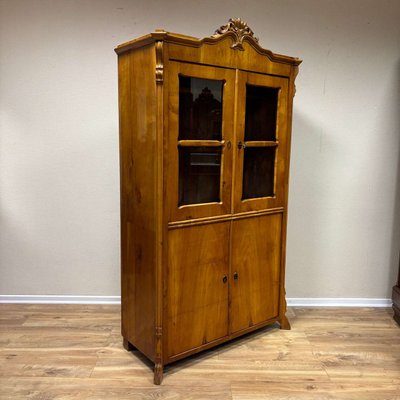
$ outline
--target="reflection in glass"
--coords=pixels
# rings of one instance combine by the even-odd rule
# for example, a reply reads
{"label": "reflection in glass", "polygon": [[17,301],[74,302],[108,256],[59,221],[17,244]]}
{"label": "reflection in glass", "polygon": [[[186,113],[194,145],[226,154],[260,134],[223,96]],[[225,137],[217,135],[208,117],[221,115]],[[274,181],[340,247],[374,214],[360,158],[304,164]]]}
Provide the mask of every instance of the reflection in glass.
{"label": "reflection in glass", "polygon": [[243,183],[242,199],[246,199],[271,196],[274,196],[274,168],[276,147],[248,147],[244,149],[244,160]]}
{"label": "reflection in glass", "polygon": [[279,88],[256,86],[246,84],[246,106],[245,129],[245,141],[276,141],[276,129],[277,109]]}
{"label": "reflection in glass", "polygon": [[224,82],[219,80],[213,80],[188,77],[180,75],[179,78],[179,140],[222,140],[222,108],[223,86]]}
{"label": "reflection in glass", "polygon": [[221,148],[217,147],[179,147],[179,206],[183,205],[214,202],[220,202],[220,181],[221,159]]}

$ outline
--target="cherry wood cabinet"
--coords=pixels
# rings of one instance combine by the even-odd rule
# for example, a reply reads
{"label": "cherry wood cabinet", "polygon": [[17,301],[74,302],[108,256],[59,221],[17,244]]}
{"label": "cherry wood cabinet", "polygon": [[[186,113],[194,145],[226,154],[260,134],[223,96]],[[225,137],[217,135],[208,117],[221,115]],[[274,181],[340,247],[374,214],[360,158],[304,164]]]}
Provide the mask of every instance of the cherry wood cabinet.
{"label": "cherry wood cabinet", "polygon": [[232,19],[210,37],[199,39],[160,30],[118,46],[120,139],[122,327],[123,344],[127,350],[136,348],[155,363],[154,382],[161,383],[164,365],[274,322],[279,322],[282,328],[291,329],[287,319],[284,283],[288,184],[292,108],[296,77],[301,59],[276,54],[262,48],[247,24],[239,19]]}

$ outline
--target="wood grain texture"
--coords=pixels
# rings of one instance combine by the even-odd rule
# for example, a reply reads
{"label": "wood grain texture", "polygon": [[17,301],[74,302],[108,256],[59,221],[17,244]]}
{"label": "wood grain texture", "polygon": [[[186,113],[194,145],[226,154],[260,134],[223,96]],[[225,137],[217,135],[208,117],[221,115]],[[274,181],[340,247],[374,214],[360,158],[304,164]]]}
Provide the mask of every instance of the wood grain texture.
{"label": "wood grain texture", "polygon": [[157,177],[156,164],[151,156],[156,150],[156,117],[155,48],[147,47],[123,54],[119,59],[120,154],[121,206],[121,282],[123,302],[122,313],[122,334],[125,339],[138,348],[151,359],[155,360],[155,297],[147,294],[155,292],[156,256],[156,205]]}
{"label": "wood grain texture", "polygon": [[161,41],[157,41],[155,46],[156,60],[156,133],[155,188],[155,197],[153,193],[153,198],[155,202],[155,245],[156,249],[155,254],[155,330],[154,335],[155,339],[155,356],[154,379],[154,384],[161,384],[163,375],[163,299],[165,274],[164,261],[167,257],[167,245],[163,244],[167,237],[167,225],[164,197],[164,111],[164,43]]}
{"label": "wood grain texture", "polygon": [[[255,72],[273,75],[289,75],[292,67],[291,63],[281,63],[277,61],[272,61],[264,55],[259,53],[250,43],[243,43],[244,51],[231,50],[230,46],[232,42],[232,36],[223,37],[216,43],[212,44],[204,43],[201,47],[187,46],[173,42],[169,43],[170,58],[199,63],[235,69],[249,70]],[[218,57],[214,56],[218,53]]]}
{"label": "wood grain texture", "polygon": [[229,247],[229,222],[206,225],[169,231],[169,261],[167,301],[168,316],[167,327],[167,342],[168,356],[173,356],[199,346],[228,335],[228,269]]}
{"label": "wood grain texture", "polygon": [[231,332],[235,332],[277,317],[279,313],[280,254],[281,224],[282,217],[280,213],[256,218],[236,220],[232,222],[232,261],[231,308]]}
{"label": "wood grain texture", "polygon": [[139,351],[127,352],[122,346],[120,338],[120,310],[119,306],[47,305],[14,305],[0,304],[0,398],[4,400],[117,399],[151,400],[158,399],[206,400],[323,399],[336,400],[400,400],[400,330],[392,318],[391,309],[353,308],[295,308],[288,311],[292,325],[292,331],[282,331],[275,325],[267,327],[223,345],[170,365],[166,369],[162,386],[154,386],[150,362]]}

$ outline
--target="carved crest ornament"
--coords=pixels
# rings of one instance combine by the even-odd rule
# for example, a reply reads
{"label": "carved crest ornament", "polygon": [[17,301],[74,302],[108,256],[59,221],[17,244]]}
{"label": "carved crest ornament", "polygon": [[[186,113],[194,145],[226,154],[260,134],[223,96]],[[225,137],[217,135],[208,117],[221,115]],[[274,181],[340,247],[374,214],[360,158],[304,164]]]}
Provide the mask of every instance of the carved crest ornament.
{"label": "carved crest ornament", "polygon": [[218,37],[228,32],[234,33],[236,40],[231,47],[233,49],[240,50],[244,50],[242,43],[245,38],[250,38],[254,41],[258,43],[258,38],[254,36],[254,32],[250,28],[245,21],[243,21],[239,18],[230,18],[228,23],[222,26],[218,29],[214,33],[213,37]]}

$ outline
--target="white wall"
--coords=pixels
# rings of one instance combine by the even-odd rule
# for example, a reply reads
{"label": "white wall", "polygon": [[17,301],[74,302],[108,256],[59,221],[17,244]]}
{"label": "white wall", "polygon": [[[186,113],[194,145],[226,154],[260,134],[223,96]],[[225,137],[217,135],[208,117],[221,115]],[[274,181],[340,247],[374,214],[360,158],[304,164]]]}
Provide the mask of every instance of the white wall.
{"label": "white wall", "polygon": [[231,16],[240,16],[248,22],[263,46],[277,52],[304,58],[297,83],[294,114],[287,266],[287,297],[355,297],[388,298],[395,279],[400,241],[400,166],[399,162],[400,114],[400,1],[352,0],[201,1],[63,0],[0,0],[0,115],[1,143],[0,166],[0,294],[119,295],[119,201],[117,79],[115,45],[159,28],[200,37],[208,36]]}

